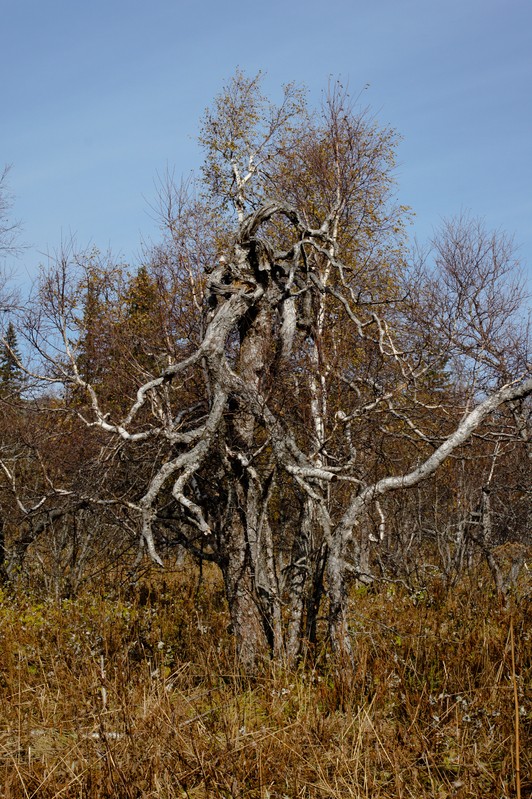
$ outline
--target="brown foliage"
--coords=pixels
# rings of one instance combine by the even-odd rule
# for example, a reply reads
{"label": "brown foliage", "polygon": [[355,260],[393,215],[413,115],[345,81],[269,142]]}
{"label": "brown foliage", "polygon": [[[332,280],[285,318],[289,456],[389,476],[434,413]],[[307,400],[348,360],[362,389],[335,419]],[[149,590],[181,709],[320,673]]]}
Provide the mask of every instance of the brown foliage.
{"label": "brown foliage", "polygon": [[[82,594],[77,600],[58,603],[26,595],[3,596],[0,608],[0,780],[5,798],[23,797],[106,799],[146,797],[306,797],[310,799],[368,797],[509,797],[514,795],[514,713],[509,642],[510,615],[494,602],[481,572],[448,595],[437,583],[431,593],[411,594],[396,586],[354,592],[350,628],[354,644],[354,670],[338,670],[328,651],[320,648],[295,671],[268,665],[250,680],[237,668],[220,584],[207,569],[200,584],[197,574],[148,576],[134,589],[102,584],[99,591]],[[531,609],[530,581],[520,584],[512,612],[514,618],[523,797],[530,789],[532,738],[532,642],[527,623]]]}

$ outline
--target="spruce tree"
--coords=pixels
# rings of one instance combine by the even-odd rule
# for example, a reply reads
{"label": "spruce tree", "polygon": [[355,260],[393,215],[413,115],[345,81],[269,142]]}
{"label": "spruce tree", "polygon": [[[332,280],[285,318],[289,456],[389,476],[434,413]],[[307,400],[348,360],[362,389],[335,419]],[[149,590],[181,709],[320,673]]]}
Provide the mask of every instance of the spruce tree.
{"label": "spruce tree", "polygon": [[7,396],[19,396],[21,392],[23,384],[23,374],[19,365],[21,360],[20,356],[15,328],[12,322],[9,322],[4,339],[0,345],[0,395],[4,397]]}

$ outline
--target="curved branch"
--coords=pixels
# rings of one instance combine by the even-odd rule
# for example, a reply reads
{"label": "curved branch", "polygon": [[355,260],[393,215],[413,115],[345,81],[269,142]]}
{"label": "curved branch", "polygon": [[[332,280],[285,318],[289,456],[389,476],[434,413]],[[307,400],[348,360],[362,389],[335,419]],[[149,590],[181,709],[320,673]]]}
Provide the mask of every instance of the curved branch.
{"label": "curved branch", "polygon": [[524,398],[532,393],[532,376],[518,383],[515,382],[504,386],[480,403],[462,419],[456,430],[418,467],[403,475],[387,477],[383,478],[365,489],[353,499],[341,520],[338,529],[344,542],[350,538],[352,529],[357,518],[366,505],[388,492],[411,487],[423,481],[435,472],[438,468],[456,449],[462,445],[489,415],[503,404]]}

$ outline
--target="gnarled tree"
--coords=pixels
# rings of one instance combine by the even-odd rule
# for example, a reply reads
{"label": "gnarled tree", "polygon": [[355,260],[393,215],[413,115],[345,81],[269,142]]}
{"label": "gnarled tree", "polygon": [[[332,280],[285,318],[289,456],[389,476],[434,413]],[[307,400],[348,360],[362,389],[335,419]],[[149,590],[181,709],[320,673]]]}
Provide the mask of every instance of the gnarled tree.
{"label": "gnarled tree", "polygon": [[[532,392],[528,354],[511,364],[503,358],[496,342],[501,313],[495,320],[489,291],[474,291],[475,270],[466,247],[454,273],[443,243],[440,252],[449,292],[462,280],[463,302],[447,304],[434,279],[408,272],[404,235],[406,210],[395,203],[393,177],[395,134],[353,110],[343,89],[334,86],[314,120],[308,116],[302,93],[288,85],[281,106],[273,106],[261,94],[259,81],[238,73],[205,116],[201,138],[206,151],[202,201],[168,190],[166,212],[169,245],[155,252],[134,287],[147,298],[159,284],[161,333],[155,347],[152,318],[145,326],[137,313],[134,347],[125,324],[119,345],[108,348],[108,369],[113,373],[112,353],[122,352],[131,369],[117,404],[87,368],[87,334],[80,306],[80,282],[65,262],[42,279],[38,317],[31,315],[27,329],[46,367],[45,380],[65,386],[69,412],[127,456],[137,452],[137,471],[128,481],[99,487],[109,502],[122,501],[138,519],[140,539],[151,559],[162,565],[157,541],[170,537],[221,567],[240,658],[250,668],[268,654],[294,661],[304,641],[315,636],[319,603],[327,596],[329,637],[339,655],[350,657],[346,585],[348,571],[360,569],[353,531],[375,510],[384,525],[380,498],[424,481],[504,404],[519,402]],[[448,387],[454,362],[462,364],[460,386]],[[174,297],[180,296],[188,313],[181,313]],[[483,382],[470,378],[482,370]],[[494,283],[488,272],[485,287]]]}

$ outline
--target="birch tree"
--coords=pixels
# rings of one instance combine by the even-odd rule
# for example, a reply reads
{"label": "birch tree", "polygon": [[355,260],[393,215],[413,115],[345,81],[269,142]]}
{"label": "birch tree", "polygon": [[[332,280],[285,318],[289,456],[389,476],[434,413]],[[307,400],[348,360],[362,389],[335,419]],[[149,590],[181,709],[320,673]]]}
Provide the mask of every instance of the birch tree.
{"label": "birch tree", "polygon": [[[457,310],[439,302],[436,275],[420,277],[408,268],[405,235],[407,211],[396,202],[393,175],[396,135],[353,107],[341,86],[331,87],[320,109],[310,116],[303,93],[290,84],[276,106],[261,94],[260,80],[238,73],[206,113],[200,138],[206,153],[203,175],[203,198],[193,202],[170,189],[166,213],[174,256],[157,255],[149,269],[179,274],[190,317],[164,326],[165,358],[151,360],[143,379],[114,406],[82,367],[78,284],[64,262],[42,277],[38,314],[27,317],[26,331],[46,368],[40,378],[84,399],[67,410],[92,431],[123,451],[144,453],[137,477],[119,494],[137,520],[143,550],[157,565],[164,566],[158,541],[169,531],[193,553],[217,563],[222,573],[238,652],[244,666],[252,669],[266,656],[293,662],[315,630],[319,609],[326,598],[328,636],[339,657],[350,659],[347,586],[357,528],[374,508],[385,525],[380,499],[425,481],[505,404],[518,403],[532,392],[528,353],[511,365],[488,352],[494,328],[474,328],[489,312],[489,294],[474,293]],[[472,373],[481,365],[485,380],[469,383],[442,399],[438,380],[455,357]],[[465,251],[461,272],[466,294],[475,273]],[[483,337],[483,347],[471,347],[471,336]]]}

